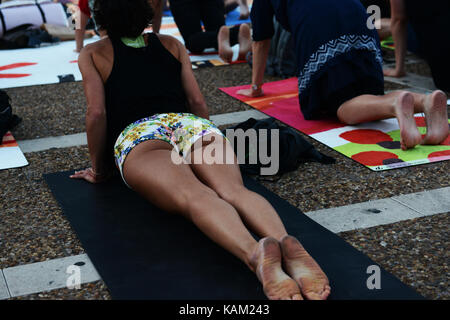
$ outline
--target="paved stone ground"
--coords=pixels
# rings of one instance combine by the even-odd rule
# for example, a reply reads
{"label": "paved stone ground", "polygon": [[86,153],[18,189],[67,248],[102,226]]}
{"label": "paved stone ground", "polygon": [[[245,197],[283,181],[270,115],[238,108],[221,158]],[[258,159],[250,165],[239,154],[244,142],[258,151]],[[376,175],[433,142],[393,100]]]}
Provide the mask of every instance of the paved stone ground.
{"label": "paved stone ground", "polygon": [[[44,173],[88,167],[89,162],[87,146],[80,146],[25,154],[30,164],[24,168],[0,171],[0,269],[84,253],[82,246],[42,178]],[[297,171],[287,174],[275,182],[264,181],[263,185],[305,212],[391,197],[396,195],[436,189],[449,186],[450,161],[376,173],[371,171],[323,145],[305,136],[319,150],[338,159],[336,164],[327,166],[315,163],[302,164]],[[449,245],[448,226],[449,215],[447,213],[373,228],[340,233],[342,237],[427,298],[434,299],[449,299],[448,254]],[[15,112],[24,120],[13,132],[17,140],[21,140],[66,135],[85,131],[84,121],[85,105],[81,82],[10,89],[6,90],[11,97]],[[249,107],[219,91],[219,87],[247,84],[250,80],[251,71],[248,65],[243,65],[198,69],[195,73],[212,114],[219,114],[250,109]],[[24,296],[16,299],[111,299],[108,290],[102,281],[83,285],[81,290],[64,289]],[[429,77],[429,68],[422,62],[408,64],[408,71],[424,76]],[[386,82],[386,90],[400,89],[405,86]],[[268,76],[267,81],[278,80]]]}

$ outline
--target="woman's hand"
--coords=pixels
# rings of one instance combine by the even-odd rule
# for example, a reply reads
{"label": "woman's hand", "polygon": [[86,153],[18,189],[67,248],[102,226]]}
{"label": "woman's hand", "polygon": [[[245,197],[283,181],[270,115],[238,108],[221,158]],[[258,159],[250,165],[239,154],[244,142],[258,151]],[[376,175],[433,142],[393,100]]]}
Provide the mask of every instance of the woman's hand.
{"label": "woman's hand", "polygon": [[237,92],[238,95],[241,95],[249,97],[259,97],[264,95],[264,93],[262,89],[255,90],[252,88],[250,89],[242,89],[238,91]]}
{"label": "woman's hand", "polygon": [[108,179],[107,175],[95,173],[93,169],[89,168],[84,170],[79,171],[75,171],[75,173],[74,174],[70,176],[70,178],[75,179],[83,179],[91,183],[95,184],[103,182]]}
{"label": "woman's hand", "polygon": [[383,72],[384,76],[395,77],[402,77],[406,76],[406,72],[402,70],[392,69],[394,68],[387,68],[389,69],[384,69]]}

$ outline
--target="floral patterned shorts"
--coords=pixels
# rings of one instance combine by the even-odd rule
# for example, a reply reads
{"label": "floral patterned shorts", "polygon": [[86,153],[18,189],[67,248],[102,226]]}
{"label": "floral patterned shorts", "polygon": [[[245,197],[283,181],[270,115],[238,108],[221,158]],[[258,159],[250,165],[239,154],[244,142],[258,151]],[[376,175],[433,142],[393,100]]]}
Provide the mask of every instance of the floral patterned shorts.
{"label": "floral patterned shorts", "polygon": [[169,143],[181,156],[186,157],[191,149],[192,145],[200,138],[213,133],[224,136],[220,130],[210,121],[189,113],[166,113],[162,114],[157,114],[151,117],[139,120],[131,124],[123,130],[116,141],[114,149],[115,159],[116,164],[120,171],[122,178],[124,181],[122,170],[126,157],[132,149],[140,143],[149,140],[161,140]]}

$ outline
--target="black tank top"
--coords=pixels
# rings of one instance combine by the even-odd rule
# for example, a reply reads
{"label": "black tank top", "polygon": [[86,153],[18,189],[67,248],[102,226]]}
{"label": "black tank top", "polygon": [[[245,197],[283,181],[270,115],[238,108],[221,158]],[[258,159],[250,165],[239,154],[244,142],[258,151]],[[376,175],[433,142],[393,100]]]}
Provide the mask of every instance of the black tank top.
{"label": "black tank top", "polygon": [[156,34],[150,33],[148,37],[148,46],[141,48],[134,48],[127,46],[119,39],[111,39],[114,51],[114,59],[112,71],[104,86],[105,90],[105,101],[107,121],[107,153],[112,156],[115,142],[122,131],[130,124],[136,121],[159,113],[182,112],[187,112],[187,100],[183,89],[181,77],[181,63],[163,45]]}

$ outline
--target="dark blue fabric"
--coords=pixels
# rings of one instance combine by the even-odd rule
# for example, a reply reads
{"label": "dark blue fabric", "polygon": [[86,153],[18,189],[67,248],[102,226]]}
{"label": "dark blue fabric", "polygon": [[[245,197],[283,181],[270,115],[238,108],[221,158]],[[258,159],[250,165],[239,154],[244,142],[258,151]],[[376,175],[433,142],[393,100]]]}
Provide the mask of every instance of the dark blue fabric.
{"label": "dark blue fabric", "polygon": [[[350,88],[368,76],[377,80],[376,90],[369,88],[361,88],[353,93],[348,89],[345,96],[341,96],[344,102],[358,96],[361,90],[369,93],[380,92],[379,88],[383,85],[382,61],[379,38],[375,29],[368,29],[367,24],[369,16],[359,0],[255,0],[252,7],[251,16],[253,31],[253,40],[258,41],[270,39],[274,33],[273,14],[284,28],[291,32],[295,43],[294,48],[298,63],[300,103],[302,96],[309,96],[301,104],[302,110],[306,119],[315,118],[313,114],[320,114],[319,109],[325,108],[325,102],[336,93],[325,87],[321,87],[318,83],[339,83],[334,87],[345,88]],[[336,73],[337,68],[333,67],[332,61],[340,61],[349,60],[350,55],[354,63],[346,63],[339,68],[340,75]],[[353,68],[363,66],[361,72],[354,72]],[[326,81],[319,81],[321,77],[326,77]],[[310,97],[316,93],[321,97]],[[367,63],[368,52],[371,60]]]}
{"label": "dark blue fabric", "polygon": [[[405,2],[408,21],[413,31],[417,39],[416,52],[427,61],[430,66],[434,82],[438,88],[446,91],[450,91],[450,79],[449,75],[450,69],[450,60],[447,58],[450,50],[450,42],[448,41],[450,28],[450,0],[435,0],[424,3],[420,0],[409,0]],[[409,32],[408,43],[408,49],[411,49],[411,32]]]}
{"label": "dark blue fabric", "polygon": [[253,40],[258,41],[268,39],[272,37],[274,30],[272,19],[274,14],[279,22],[284,28],[292,33],[295,40],[295,49],[298,59],[298,63],[300,67],[304,65],[312,54],[322,45],[331,40],[336,39],[343,35],[353,34],[358,35],[366,35],[377,38],[377,33],[373,30],[369,30],[366,25],[368,16],[365,9],[358,0],[255,0],[252,7],[251,14],[253,33]]}
{"label": "dark blue fabric", "polygon": [[309,89],[304,91],[299,97],[299,101],[303,115],[308,120],[330,118],[335,117],[338,109],[343,103],[354,97],[362,95],[384,95],[384,86],[382,69],[377,67],[377,63],[370,52],[366,51],[354,51],[347,54],[338,56],[328,63],[327,67],[315,74],[311,85]]}

